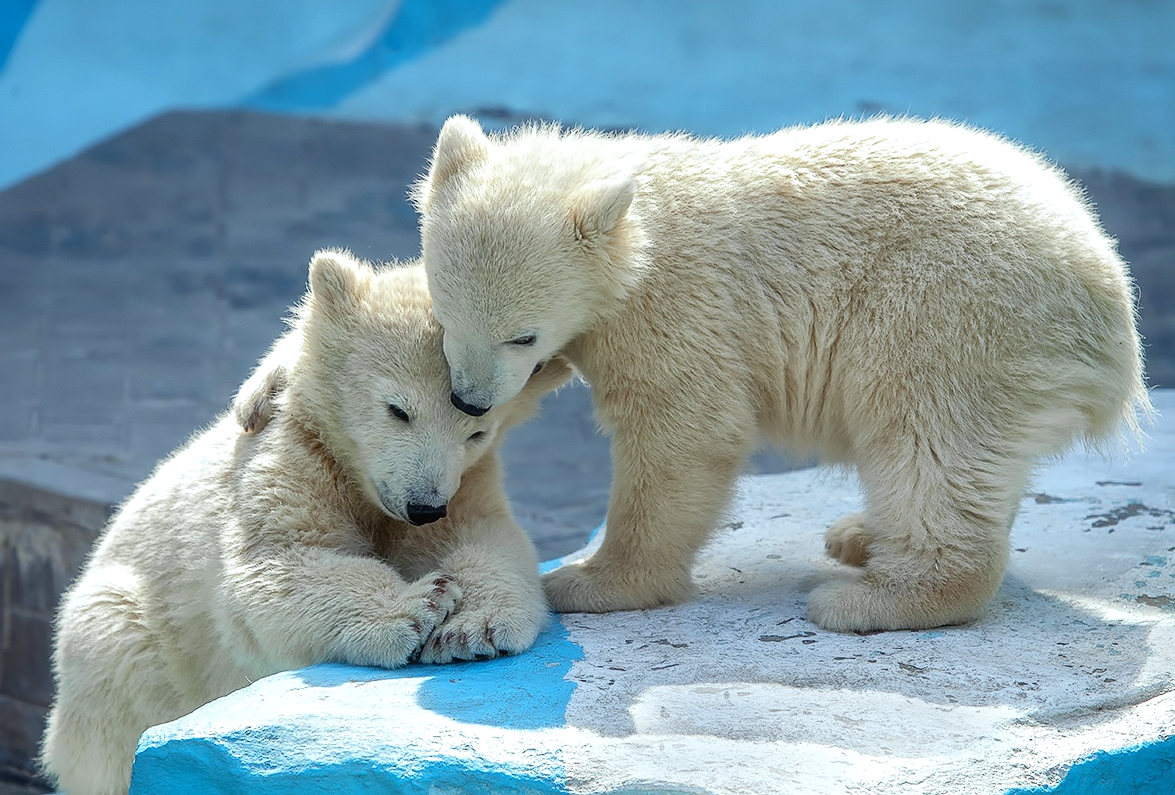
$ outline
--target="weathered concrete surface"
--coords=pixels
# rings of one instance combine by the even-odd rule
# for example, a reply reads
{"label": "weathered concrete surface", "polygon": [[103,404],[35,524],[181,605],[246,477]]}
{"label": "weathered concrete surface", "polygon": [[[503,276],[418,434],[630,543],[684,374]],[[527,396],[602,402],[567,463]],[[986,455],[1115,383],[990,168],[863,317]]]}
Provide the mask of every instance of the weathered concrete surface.
{"label": "weathered concrete surface", "polygon": [[1175,421],[1175,391],[1155,394],[1161,418],[1145,453],[1113,464],[1078,453],[1045,470],[1027,497],[1012,534],[1013,559],[1005,584],[981,617],[971,625],[927,631],[840,636],[805,621],[806,591],[833,567],[822,554],[822,531],[836,516],[860,506],[853,480],[812,470],[745,479],[728,528],[705,550],[695,570],[701,595],[688,605],[662,610],[562,617],[533,650],[516,658],[438,668],[416,666],[393,672],[330,665],[271,677],[170,724],[147,731],[141,742],[132,793],[202,790],[299,793],[329,788],[336,793],[452,791],[802,793],[1004,793],[1027,787],[1067,793],[1159,793],[1175,777]]}

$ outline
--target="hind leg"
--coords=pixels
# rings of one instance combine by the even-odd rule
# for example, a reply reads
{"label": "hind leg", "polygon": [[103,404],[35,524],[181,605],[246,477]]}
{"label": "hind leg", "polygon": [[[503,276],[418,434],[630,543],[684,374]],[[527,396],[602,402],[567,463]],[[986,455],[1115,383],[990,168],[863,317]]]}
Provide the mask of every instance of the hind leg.
{"label": "hind leg", "polygon": [[187,711],[166,674],[167,670],[150,629],[150,616],[143,613],[132,573],[120,568],[79,583],[63,603],[54,653],[57,693],[47,724],[41,761],[60,789],[72,795],[110,795],[127,792],[134,754],[140,734],[148,727],[174,718]]}
{"label": "hind leg", "polygon": [[60,790],[71,795],[125,795],[129,786],[133,758],[139,736],[147,727],[128,720],[126,715],[112,715],[103,721],[96,713],[95,704],[79,700],[55,706],[47,724],[42,760],[43,765]]}
{"label": "hind leg", "polygon": [[[1030,463],[995,451],[999,446],[957,445],[910,437],[875,451],[872,460],[858,467],[867,505],[864,522],[848,516],[829,529],[834,556],[849,563],[860,560],[864,565],[817,587],[809,597],[809,617],[817,624],[836,631],[917,629],[964,622],[974,618],[996,592],[1008,561],[1008,532],[1030,471]],[[959,454],[958,447],[968,447],[982,453]]]}

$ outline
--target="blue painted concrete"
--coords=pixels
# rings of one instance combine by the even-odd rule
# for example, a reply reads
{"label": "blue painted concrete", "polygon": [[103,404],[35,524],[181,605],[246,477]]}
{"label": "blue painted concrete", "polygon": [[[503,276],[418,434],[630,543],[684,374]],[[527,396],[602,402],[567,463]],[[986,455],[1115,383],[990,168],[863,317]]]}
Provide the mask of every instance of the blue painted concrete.
{"label": "blue painted concrete", "polygon": [[1169,32],[1175,29],[1175,3],[941,2],[937,0],[903,0],[882,4],[865,1],[678,3],[670,16],[659,5],[606,0],[576,7],[536,0],[512,0],[482,27],[384,77],[339,105],[338,115],[376,119],[393,107],[397,116],[435,123],[453,109],[501,108],[596,126],[679,129],[720,137],[878,112],[948,117],[995,129],[1046,152],[1069,165],[1121,168],[1156,179],[1175,179],[1175,139],[1161,133],[1175,117],[1175,48],[1170,47]]}
{"label": "blue painted concrete", "polygon": [[419,688],[418,697],[421,706],[456,721],[527,730],[565,726],[565,711],[575,686],[565,678],[575,661],[583,659],[583,649],[570,640],[566,629],[555,619],[550,626],[541,636],[533,649],[524,654],[482,662],[461,663],[446,667],[439,675],[429,677]]}
{"label": "blue painted concrete", "polygon": [[[415,692],[416,706],[434,715],[438,722],[492,727],[492,731],[536,732],[565,726],[565,712],[575,686],[564,678],[583,654],[560,623],[554,621],[526,654],[488,661],[440,666],[415,665],[393,670],[326,664],[271,677],[174,722],[148,731],[140,741],[130,792],[134,795],[161,795],[179,792],[204,792],[308,795],[321,793],[327,777],[335,795],[378,793],[430,793],[450,788],[467,793],[562,792],[565,784],[563,770],[553,758],[535,760],[526,753],[491,759],[447,745],[440,729],[420,727],[424,748],[409,752],[375,725],[351,725],[346,716],[378,702],[380,683],[393,688],[405,680],[419,679]],[[266,698],[267,687],[279,692],[292,686],[302,689],[336,688],[329,709],[306,711],[286,697]],[[394,724],[397,710],[390,706],[386,718]]]}
{"label": "blue painted concrete", "polygon": [[451,112],[483,112],[491,123],[535,115],[591,126],[675,129],[724,136],[881,111],[953,118],[994,129],[1044,151],[1069,166],[1122,169],[1152,180],[1175,181],[1175,69],[1175,3],[897,0],[883,5],[864,0],[810,3],[793,0],[687,0],[669,5],[611,0],[575,4],[530,0],[369,0],[327,4],[309,0],[204,0],[196,4],[125,0],[86,4],[65,0],[13,0],[12,20],[28,15],[0,72],[0,189],[150,115],[178,107],[258,108],[350,119],[439,124]]}
{"label": "blue painted concrete", "polygon": [[333,108],[345,97],[388,71],[438,46],[466,29],[483,22],[504,0],[405,0],[394,15],[388,20],[370,45],[354,56],[342,62],[315,66],[281,78],[245,100],[242,104],[253,109],[287,112],[319,112]]}
{"label": "blue painted concrete", "polygon": [[[448,792],[491,795],[498,793],[525,793],[539,795],[564,792],[560,779],[534,775],[535,770],[495,770],[450,759],[433,760],[423,777],[420,770],[398,768],[391,753],[378,760],[357,755],[318,761],[269,751],[269,740],[283,739],[264,732],[249,732],[244,736],[226,735],[210,739],[190,739],[174,748],[140,750],[130,790],[131,795],[174,795],[178,793],[218,793],[225,795],[320,795],[328,791],[334,795],[431,795]],[[228,742],[235,751],[244,747],[257,753],[236,757],[223,753]],[[279,747],[289,753],[295,746],[284,744]]]}
{"label": "blue painted concrete", "polygon": [[399,6],[398,0],[350,0],[344,3],[324,3],[317,0],[202,0],[193,3],[146,0],[103,0],[99,2],[37,0],[0,74],[0,189],[72,155],[94,143],[164,111],[180,108],[230,108],[279,77],[313,63],[335,61],[360,44],[377,23]]}
{"label": "blue painted concrete", "polygon": [[28,18],[36,4],[37,0],[6,0],[0,7],[0,70],[2,70],[7,60],[12,47],[26,23]]}
{"label": "blue painted concrete", "polygon": [[1063,779],[1054,787],[1010,790],[1005,795],[1171,795],[1175,790],[1175,735],[1160,742],[1106,752],[1100,752],[1072,766]]}

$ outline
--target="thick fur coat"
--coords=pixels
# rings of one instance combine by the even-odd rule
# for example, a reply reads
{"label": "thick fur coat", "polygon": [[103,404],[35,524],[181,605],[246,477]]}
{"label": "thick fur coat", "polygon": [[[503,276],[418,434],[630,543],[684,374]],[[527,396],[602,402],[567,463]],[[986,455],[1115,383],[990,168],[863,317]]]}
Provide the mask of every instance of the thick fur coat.
{"label": "thick fur coat", "polygon": [[789,452],[857,469],[864,494],[865,512],[843,518],[827,532],[827,551],[848,566],[810,593],[809,618],[826,628],[843,631],[929,627],[973,619],[999,586],[1007,563],[1009,531],[1035,462],[1082,441],[1105,446],[1148,410],[1131,277],[1080,191],[1044,159],[995,136],[944,122],[884,119],[833,123],[728,141],[675,136],[608,135],[538,126],[491,138],[467,117],[453,117],[440,132],[430,169],[413,196],[422,215],[423,256],[451,370],[455,405],[476,413],[516,395],[535,363],[566,354],[592,387],[598,419],[611,433],[614,475],[605,540],[591,560],[552,572],[544,582],[549,602],[563,612],[648,608],[689,598],[694,555],[719,522],[745,458],[764,439]]}
{"label": "thick fur coat", "polygon": [[421,268],[374,269],[344,253],[319,253],[311,264],[311,288],[293,324],[240,393],[235,414],[227,413],[163,463],[118,510],[60,607],[54,655],[57,695],[48,722],[43,757],[47,769],[69,795],[126,793],[137,739],[147,727],[173,719],[268,674],[324,661],[395,667],[414,659],[441,662],[521,651],[531,645],[547,618],[533,545],[513,520],[503,492],[497,448],[503,430],[532,412],[540,396],[569,378],[568,365],[557,360],[530,379],[517,398],[476,420],[450,405],[450,381]]}

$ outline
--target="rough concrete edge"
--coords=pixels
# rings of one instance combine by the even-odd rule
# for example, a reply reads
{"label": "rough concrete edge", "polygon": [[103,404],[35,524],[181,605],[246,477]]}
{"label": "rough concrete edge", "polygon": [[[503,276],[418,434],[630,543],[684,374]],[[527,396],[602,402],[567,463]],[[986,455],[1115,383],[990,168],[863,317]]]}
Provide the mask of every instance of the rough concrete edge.
{"label": "rough concrete edge", "polygon": [[1049,788],[1018,788],[1006,791],[1003,795],[1108,795],[1167,795],[1175,786],[1175,733],[1160,740],[1122,749],[1100,751],[1073,764],[1060,782]]}
{"label": "rough concrete edge", "polygon": [[[225,783],[225,769],[234,774],[227,791],[244,791],[240,786],[247,781],[250,795],[321,795],[323,776],[341,774],[354,779],[367,779],[372,791],[390,791],[402,795],[431,795],[436,792],[471,793],[490,795],[497,793],[525,793],[529,795],[561,795],[566,792],[561,781],[553,782],[528,769],[490,771],[469,763],[468,759],[431,760],[429,769],[439,771],[425,779],[400,779],[392,790],[382,789],[389,783],[385,775],[387,771],[369,759],[352,759],[343,767],[310,763],[296,769],[259,774],[249,770],[242,760],[226,752],[223,745],[206,738],[187,738],[182,741],[172,741],[137,752],[130,792],[136,795],[172,795],[177,774],[187,782]],[[478,783],[469,787],[471,777]]]}

